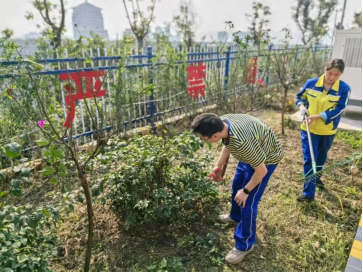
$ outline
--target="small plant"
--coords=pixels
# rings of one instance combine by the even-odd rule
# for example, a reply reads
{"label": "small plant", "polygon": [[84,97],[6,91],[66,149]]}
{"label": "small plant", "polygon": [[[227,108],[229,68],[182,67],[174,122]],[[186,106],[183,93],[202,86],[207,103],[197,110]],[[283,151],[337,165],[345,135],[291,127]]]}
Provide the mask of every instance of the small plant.
{"label": "small plant", "polygon": [[215,185],[209,181],[206,167],[211,157],[198,157],[196,153],[202,145],[201,141],[192,135],[185,133],[173,138],[163,138],[150,135],[131,139],[127,145],[120,150],[123,159],[117,173],[106,176],[113,185],[109,196],[112,201],[113,205],[124,221],[124,228],[133,229],[145,224],[166,223],[173,221],[188,220],[198,217],[198,212],[205,208],[208,203],[217,201],[217,190]]}
{"label": "small plant", "polygon": [[297,126],[296,122],[289,117],[288,117],[283,121],[285,121],[285,125],[289,128],[293,130],[294,130],[298,127]]}
{"label": "small plant", "polygon": [[209,233],[205,236],[198,236],[188,235],[178,239],[178,248],[184,251],[188,252],[188,253],[186,258],[190,258],[194,259],[200,257],[202,262],[206,262],[210,265],[217,266],[221,265],[223,263],[224,253],[219,246],[219,241],[218,236],[212,233]]}

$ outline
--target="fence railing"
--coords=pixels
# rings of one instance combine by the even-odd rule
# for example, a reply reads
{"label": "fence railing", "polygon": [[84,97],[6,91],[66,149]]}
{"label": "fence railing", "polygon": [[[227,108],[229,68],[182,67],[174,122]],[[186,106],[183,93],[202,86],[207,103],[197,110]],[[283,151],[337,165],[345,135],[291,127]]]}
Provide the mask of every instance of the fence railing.
{"label": "fence railing", "polygon": [[[124,56],[119,50],[116,54],[112,49],[111,56],[107,56],[107,49],[101,55],[101,50],[86,52],[82,50],[82,57],[70,57],[66,50],[63,57],[39,59],[35,61],[44,65],[44,69],[33,74],[39,78],[40,84],[44,95],[56,101],[61,105],[56,116],[59,123],[63,123],[67,118],[68,112],[66,87],[70,85],[70,80],[60,80],[60,75],[96,71],[104,71],[101,88],[106,90],[106,95],[94,100],[102,111],[96,110],[89,99],[81,99],[75,103],[75,117],[72,123],[73,135],[68,135],[84,143],[92,140],[95,129],[104,129],[108,130],[115,124],[126,129],[147,125],[163,118],[176,115],[191,107],[196,108],[214,103],[220,96],[244,92],[243,88],[246,84],[246,74],[250,68],[251,57],[257,59],[257,71],[255,77],[263,79],[265,85],[276,83],[276,75],[270,70],[261,72],[259,67],[267,66],[271,51],[279,51],[284,50],[271,48],[259,51],[249,50],[241,51],[234,47],[222,50],[217,47],[207,47],[197,50],[193,47],[187,51],[178,49],[169,49],[162,53],[154,53],[150,47],[140,55]],[[191,64],[203,63],[205,67],[205,96],[200,95],[194,100],[187,92],[188,85],[186,68]],[[9,74],[9,69],[3,69],[0,75],[0,85],[6,87],[9,81],[22,76],[15,71]],[[321,60],[324,64],[329,56],[330,47],[316,47],[313,52],[321,55]],[[0,118],[5,118],[9,109],[4,100],[0,100]],[[35,99],[24,90],[24,98],[31,107],[37,107]],[[0,62],[0,68],[22,65],[19,61]],[[100,77],[95,76],[91,78],[89,83],[94,87]],[[24,135],[24,131],[20,133],[14,131],[15,135],[11,134],[9,138]],[[94,112],[94,119],[89,116],[89,112]],[[298,59],[299,50],[295,51]],[[58,114],[61,108],[63,114]]]}

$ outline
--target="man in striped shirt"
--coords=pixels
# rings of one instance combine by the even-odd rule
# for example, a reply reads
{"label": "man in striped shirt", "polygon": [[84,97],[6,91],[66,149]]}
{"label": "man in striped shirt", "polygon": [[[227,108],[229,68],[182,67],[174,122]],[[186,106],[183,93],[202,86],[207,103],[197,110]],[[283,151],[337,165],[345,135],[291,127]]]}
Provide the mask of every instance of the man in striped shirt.
{"label": "man in striped shirt", "polygon": [[239,161],[232,184],[232,207],[229,215],[220,215],[218,219],[224,223],[234,223],[238,224],[234,235],[235,241],[235,246],[227,255],[225,259],[228,263],[237,263],[243,260],[243,258],[253,251],[253,247],[256,237],[256,222],[258,205],[267,184],[283,155],[281,145],[271,129],[265,123],[254,117],[243,114],[229,114],[219,117],[215,114],[211,113],[205,113],[196,117],[192,123],[193,132],[197,134],[204,141],[212,143],[222,140],[223,148],[220,156],[211,174],[213,180],[217,181],[222,179],[222,168],[230,154],[231,154]]}

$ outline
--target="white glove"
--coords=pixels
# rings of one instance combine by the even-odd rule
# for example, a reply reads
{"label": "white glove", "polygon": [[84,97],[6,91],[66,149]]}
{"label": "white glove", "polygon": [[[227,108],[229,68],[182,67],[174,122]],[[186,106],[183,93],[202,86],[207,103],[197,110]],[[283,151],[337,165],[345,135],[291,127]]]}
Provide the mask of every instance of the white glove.
{"label": "white glove", "polygon": [[308,116],[308,111],[304,105],[302,104],[300,104],[299,109],[302,116],[306,116],[304,115]]}

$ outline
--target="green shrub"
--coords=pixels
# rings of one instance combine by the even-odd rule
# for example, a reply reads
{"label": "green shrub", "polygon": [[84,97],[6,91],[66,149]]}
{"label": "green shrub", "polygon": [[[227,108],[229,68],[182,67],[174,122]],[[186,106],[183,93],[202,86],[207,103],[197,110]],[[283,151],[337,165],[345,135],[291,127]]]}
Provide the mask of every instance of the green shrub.
{"label": "green shrub", "polygon": [[173,138],[163,138],[150,135],[142,137],[136,137],[130,140],[127,146],[121,148],[121,156],[122,162],[118,172],[108,176],[112,184],[110,195],[113,205],[125,222],[125,229],[135,228],[147,223],[165,223],[177,220],[192,219],[210,203],[217,201],[217,190],[215,184],[209,181],[206,167],[211,158],[204,156],[199,157],[196,153],[202,145],[201,141],[193,135],[185,133]]}
{"label": "green shrub", "polygon": [[350,146],[355,149],[361,149],[362,145],[362,132],[342,131],[338,131],[336,135],[336,138],[342,140],[348,144]]}
{"label": "green shrub", "polygon": [[59,219],[59,214],[57,210],[51,207],[39,209],[33,212],[29,211],[28,207],[21,206],[17,207],[11,206],[5,206],[0,213],[0,243],[1,247],[0,256],[0,263],[1,271],[19,271],[23,272],[40,271],[50,271],[49,267],[51,258],[58,255],[56,246],[57,240],[56,232],[51,230],[52,224]]}

